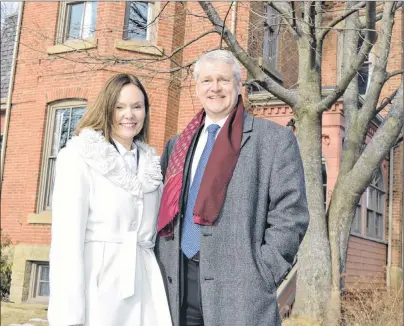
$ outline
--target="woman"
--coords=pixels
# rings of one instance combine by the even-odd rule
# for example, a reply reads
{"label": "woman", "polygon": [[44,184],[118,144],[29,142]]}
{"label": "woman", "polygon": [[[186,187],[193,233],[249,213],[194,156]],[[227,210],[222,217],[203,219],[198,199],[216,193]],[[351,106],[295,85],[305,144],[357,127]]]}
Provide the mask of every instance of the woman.
{"label": "woman", "polygon": [[50,292],[48,318],[51,326],[83,325],[88,326],[172,326],[162,277],[153,250],[156,233],[156,222],[161,194],[162,178],[158,157],[153,149],[146,144],[150,117],[148,97],[140,81],[134,75],[120,74],[111,78],[100,92],[93,106],[89,108],[76,128],[75,135],[59,153],[56,165],[56,175],[52,207],[52,238],[50,256]]}

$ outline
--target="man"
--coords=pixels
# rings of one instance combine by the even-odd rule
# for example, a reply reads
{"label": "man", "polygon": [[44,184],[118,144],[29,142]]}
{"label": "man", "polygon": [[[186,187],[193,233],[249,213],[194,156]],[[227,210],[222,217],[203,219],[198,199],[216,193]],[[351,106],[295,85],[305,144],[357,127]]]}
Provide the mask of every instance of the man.
{"label": "man", "polygon": [[286,128],[269,121],[257,118],[245,113],[241,95],[241,77],[240,66],[230,51],[216,50],[203,55],[195,65],[196,94],[203,108],[192,120],[181,134],[168,142],[162,158],[162,167],[165,183],[158,224],[159,236],[156,242],[156,251],[165,281],[174,326],[274,326],[281,325],[275,291],[290,269],[308,225],[308,217],[303,170],[299,150],[293,133]]}

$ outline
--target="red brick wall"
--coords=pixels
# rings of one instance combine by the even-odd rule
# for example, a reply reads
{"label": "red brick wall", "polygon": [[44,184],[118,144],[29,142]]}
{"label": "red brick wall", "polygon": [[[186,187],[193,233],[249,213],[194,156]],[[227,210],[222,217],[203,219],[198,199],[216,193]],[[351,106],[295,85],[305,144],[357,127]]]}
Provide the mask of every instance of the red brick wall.
{"label": "red brick wall", "polygon": [[403,268],[402,263],[402,252],[403,248],[402,239],[402,225],[404,213],[403,210],[402,194],[403,190],[403,182],[404,174],[402,160],[403,162],[403,149],[404,145],[402,141],[401,144],[394,150],[394,154],[393,193],[393,200],[392,211],[393,215],[392,232],[392,265],[397,266]]}
{"label": "red brick wall", "polygon": [[[172,111],[178,110],[179,89],[173,86],[167,91],[170,80],[168,75],[156,75],[144,70],[140,70],[130,65],[106,64],[101,69],[101,64],[92,64],[92,62],[107,62],[114,54],[129,59],[135,59],[140,57],[159,58],[153,56],[115,49],[115,40],[121,38],[125,3],[121,2],[112,3],[100,2],[98,7],[97,32],[98,48],[84,52],[47,55],[46,48],[54,44],[59,2],[25,3],[20,49],[17,60],[17,66],[13,98],[13,109],[11,115],[1,204],[2,226],[11,237],[14,244],[20,242],[41,244],[50,242],[50,225],[27,224],[28,213],[35,213],[39,183],[48,104],[58,100],[72,98],[85,98],[90,106],[103,84],[113,74],[120,72],[133,72],[142,79],[149,93],[151,105],[151,132],[150,143],[161,153],[167,137],[177,131],[171,126],[176,126],[178,115],[166,116],[167,107]],[[178,5],[174,3],[167,6],[159,26],[158,45],[163,47],[167,52],[172,52],[181,40],[174,42],[173,32],[180,33],[172,18],[176,11]],[[172,64],[168,61],[155,64],[158,69],[169,69]],[[171,127],[167,136],[165,130],[167,124]],[[86,61],[90,64],[81,64],[77,61]]]}

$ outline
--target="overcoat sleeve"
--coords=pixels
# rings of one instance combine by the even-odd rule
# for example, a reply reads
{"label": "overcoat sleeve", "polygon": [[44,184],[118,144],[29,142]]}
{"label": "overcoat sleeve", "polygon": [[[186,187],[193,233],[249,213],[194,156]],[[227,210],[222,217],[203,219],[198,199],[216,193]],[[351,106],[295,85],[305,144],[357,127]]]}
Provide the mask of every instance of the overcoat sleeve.
{"label": "overcoat sleeve", "polygon": [[175,136],[168,141],[164,149],[163,154],[160,161],[161,163],[162,172],[163,178],[163,182],[165,182],[165,176],[167,169],[170,157],[172,152],[174,148],[174,146],[179,137],[179,135],[178,135],[176,136]]}
{"label": "overcoat sleeve", "polygon": [[85,288],[84,265],[84,241],[89,209],[89,182],[88,167],[78,154],[68,149],[62,149],[58,156],[56,164],[56,175],[53,194],[52,209],[52,236],[50,254],[50,292],[48,314],[49,324],[53,326],[84,324],[85,320]]}
{"label": "overcoat sleeve", "polygon": [[291,131],[287,130],[282,142],[278,142],[270,177],[269,198],[270,202],[267,215],[267,227],[264,238],[264,242],[261,247],[262,255],[265,264],[270,270],[277,287],[289,271],[299,247],[307,229],[309,221],[309,214],[307,205],[303,167],[299,149],[295,137]]}

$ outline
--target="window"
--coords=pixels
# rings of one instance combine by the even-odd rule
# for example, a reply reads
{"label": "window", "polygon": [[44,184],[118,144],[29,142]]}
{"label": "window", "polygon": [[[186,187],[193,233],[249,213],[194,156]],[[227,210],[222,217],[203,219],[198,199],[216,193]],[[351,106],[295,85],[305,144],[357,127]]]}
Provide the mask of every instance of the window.
{"label": "window", "polygon": [[326,210],[327,198],[327,175],[326,166],[324,158],[322,160],[322,177],[323,189],[324,207]]}
{"label": "window", "polygon": [[31,279],[31,286],[30,297],[36,301],[46,301],[49,296],[49,262],[32,262]]}
{"label": "window", "polygon": [[55,163],[58,152],[64,147],[69,139],[73,136],[75,127],[83,115],[86,108],[86,106],[83,102],[75,101],[60,103],[49,108],[47,128],[42,169],[40,193],[39,194],[38,212],[50,210],[53,190],[55,171]]}
{"label": "window", "polygon": [[95,32],[97,12],[98,2],[96,1],[92,2],[88,1],[76,1],[72,2],[64,2],[60,4],[59,22],[57,40],[58,43],[63,43],[68,40],[83,40],[92,38]]}
{"label": "window", "polygon": [[356,208],[355,214],[351,228],[351,232],[356,233],[361,233],[362,221],[362,198],[360,198]]}
{"label": "window", "polygon": [[126,40],[136,39],[147,40],[151,40],[151,29],[149,26],[152,20],[152,10],[153,4],[146,2],[135,1],[131,1],[126,3],[125,23],[124,28],[124,33],[123,38]]}
{"label": "window", "polygon": [[366,94],[368,87],[370,79],[370,61],[365,61],[362,66],[358,73],[358,90],[359,94],[363,95]]}
{"label": "window", "polygon": [[[372,54],[370,53],[368,57],[369,58],[366,58],[362,66],[358,72],[358,91],[360,95],[365,95],[367,92],[369,87],[373,66],[371,60],[371,58]],[[358,53],[364,41],[364,36],[360,35],[358,43]]]}
{"label": "window", "polygon": [[[249,55],[253,58],[257,58],[257,62],[264,72],[269,75],[279,83],[283,83],[283,77],[277,69],[278,67],[278,48],[280,28],[280,14],[266,2],[255,2],[253,1],[251,5],[253,6],[252,12],[254,13],[253,26],[249,31],[248,49]],[[253,94],[253,93],[268,92],[262,86],[255,82],[247,86],[248,93]],[[248,79],[251,79],[252,75],[248,74]]]}
{"label": "window", "polygon": [[351,228],[351,233],[362,234],[366,235],[368,237],[384,240],[384,211],[385,197],[384,184],[381,169],[379,169],[376,173],[371,183],[364,193],[361,197],[357,205],[355,214]]}
{"label": "window", "polygon": [[280,25],[280,21],[278,12],[274,10],[271,6],[266,3],[264,5],[266,20],[264,23],[264,28],[263,51],[263,55],[264,61],[267,65],[269,67],[275,70],[277,69],[277,64],[278,40]]}
{"label": "window", "polygon": [[384,213],[384,202],[385,198],[383,189],[384,189],[381,172],[378,170],[373,179],[371,184],[368,188],[366,192],[366,206],[367,210],[366,219],[366,235],[380,239],[383,239],[383,229],[384,223],[383,219]]}

